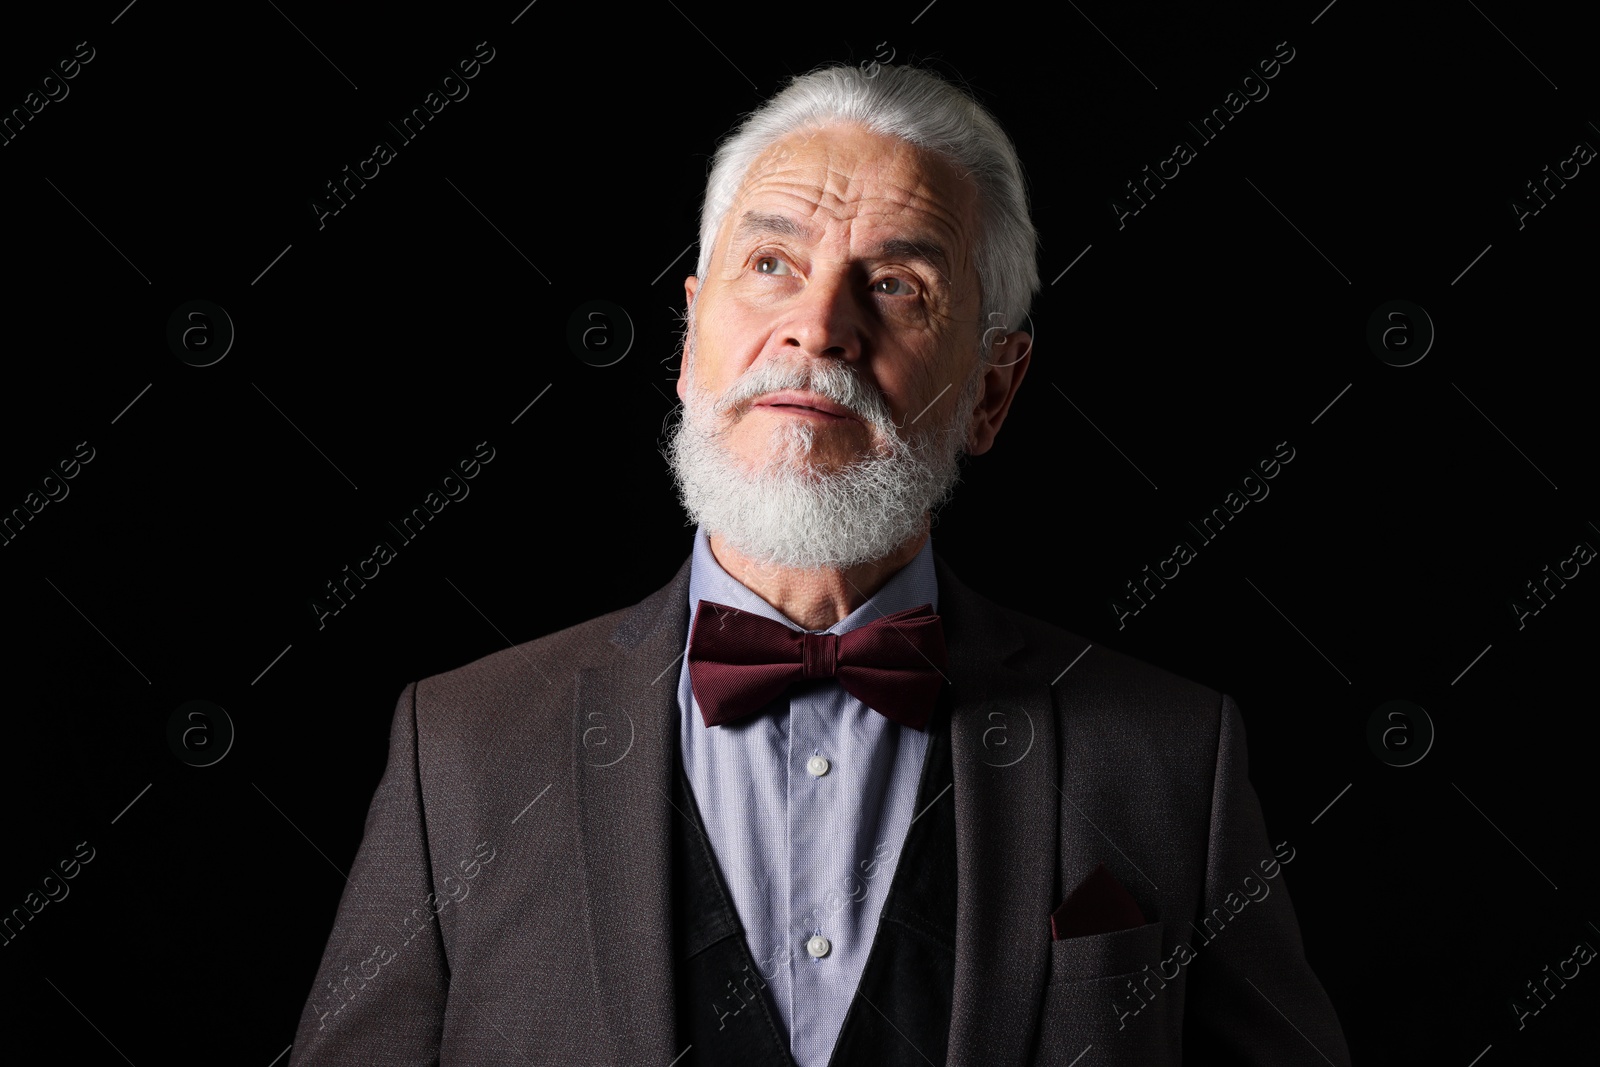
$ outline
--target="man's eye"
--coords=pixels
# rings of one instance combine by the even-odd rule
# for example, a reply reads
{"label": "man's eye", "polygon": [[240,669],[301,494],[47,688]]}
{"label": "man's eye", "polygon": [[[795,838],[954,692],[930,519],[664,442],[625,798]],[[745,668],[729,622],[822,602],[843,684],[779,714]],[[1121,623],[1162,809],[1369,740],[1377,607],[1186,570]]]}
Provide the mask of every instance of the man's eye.
{"label": "man's eye", "polygon": [[769,255],[765,255],[757,259],[754,265],[757,272],[770,275],[780,275],[789,273],[787,264],[777,257]]}
{"label": "man's eye", "polygon": [[883,295],[898,296],[911,294],[914,290],[904,279],[891,276],[879,279],[873,283],[874,291]]}

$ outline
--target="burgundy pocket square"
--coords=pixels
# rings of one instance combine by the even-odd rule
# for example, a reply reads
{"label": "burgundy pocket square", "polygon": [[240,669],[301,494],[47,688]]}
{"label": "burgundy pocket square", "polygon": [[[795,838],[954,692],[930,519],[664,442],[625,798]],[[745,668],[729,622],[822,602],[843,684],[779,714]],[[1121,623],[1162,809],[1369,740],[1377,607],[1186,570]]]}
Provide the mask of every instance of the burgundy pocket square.
{"label": "burgundy pocket square", "polygon": [[1147,921],[1135,900],[1101,863],[1078,887],[1074,889],[1051,915],[1052,938],[1056,940],[1121,931],[1146,925]]}

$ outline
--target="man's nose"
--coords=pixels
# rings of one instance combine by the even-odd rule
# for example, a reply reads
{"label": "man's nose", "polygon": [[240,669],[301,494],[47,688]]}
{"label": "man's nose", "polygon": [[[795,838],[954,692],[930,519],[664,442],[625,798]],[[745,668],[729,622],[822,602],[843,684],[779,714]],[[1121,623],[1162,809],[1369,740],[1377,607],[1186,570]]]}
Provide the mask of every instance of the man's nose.
{"label": "man's nose", "polygon": [[852,362],[861,359],[865,326],[865,312],[858,289],[860,285],[846,269],[814,274],[790,305],[780,335],[785,348],[798,348],[810,356],[839,358]]}

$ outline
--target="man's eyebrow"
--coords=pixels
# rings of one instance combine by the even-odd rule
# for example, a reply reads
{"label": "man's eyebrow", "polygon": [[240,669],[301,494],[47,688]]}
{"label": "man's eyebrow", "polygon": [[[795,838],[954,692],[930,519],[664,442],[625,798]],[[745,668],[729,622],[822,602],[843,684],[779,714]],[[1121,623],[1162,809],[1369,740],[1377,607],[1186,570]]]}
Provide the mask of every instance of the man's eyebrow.
{"label": "man's eyebrow", "polygon": [[811,229],[798,221],[783,215],[753,211],[747,211],[742,215],[734,235],[736,240],[751,237],[778,236],[788,237],[800,240],[809,240],[812,235]]}
{"label": "man's eyebrow", "polygon": [[924,238],[895,237],[887,239],[879,243],[871,252],[873,258],[895,258],[920,260],[934,267],[948,284],[951,278],[950,258],[943,247],[935,240]]}
{"label": "man's eyebrow", "polygon": [[[894,258],[919,260],[935,268],[948,285],[952,275],[950,256],[938,241],[925,237],[894,237],[883,240],[871,249],[869,255],[875,259]],[[786,237],[809,242],[813,237],[812,228],[786,215],[747,210],[741,217],[734,234],[735,241],[772,236]]]}

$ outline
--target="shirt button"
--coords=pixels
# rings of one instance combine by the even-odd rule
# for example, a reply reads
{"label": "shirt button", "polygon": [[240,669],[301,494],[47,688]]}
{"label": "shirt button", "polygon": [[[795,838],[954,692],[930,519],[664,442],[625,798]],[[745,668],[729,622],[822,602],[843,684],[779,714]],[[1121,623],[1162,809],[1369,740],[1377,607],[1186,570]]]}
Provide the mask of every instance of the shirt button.
{"label": "shirt button", "polygon": [[809,773],[816,777],[820,777],[826,774],[830,769],[831,765],[828,759],[820,755],[814,755],[807,762],[806,767]]}
{"label": "shirt button", "polygon": [[818,934],[809,939],[806,945],[808,953],[815,958],[820,958],[828,954],[831,948],[830,940]]}

